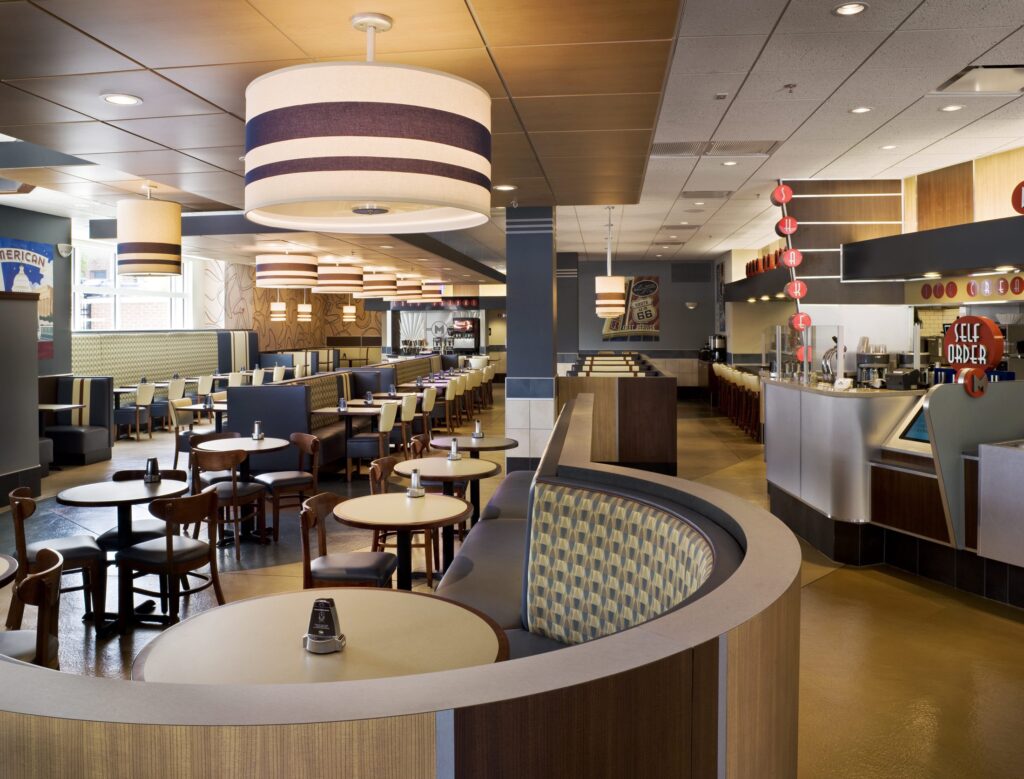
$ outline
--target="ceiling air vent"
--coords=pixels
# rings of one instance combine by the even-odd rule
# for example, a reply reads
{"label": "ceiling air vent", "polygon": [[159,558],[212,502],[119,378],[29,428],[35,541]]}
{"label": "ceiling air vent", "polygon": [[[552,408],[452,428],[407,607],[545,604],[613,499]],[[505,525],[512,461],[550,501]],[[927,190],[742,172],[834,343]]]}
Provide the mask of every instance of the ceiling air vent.
{"label": "ceiling air vent", "polygon": [[984,66],[967,68],[940,86],[935,92],[978,95],[983,94],[1018,94],[1024,91],[1024,66]]}
{"label": "ceiling air vent", "polygon": [[782,142],[766,140],[753,140],[751,141],[713,141],[708,143],[703,153],[705,156],[750,157],[770,156]]}
{"label": "ceiling air vent", "polygon": [[684,191],[680,193],[681,198],[696,200],[721,199],[728,199],[733,193],[733,191]]}
{"label": "ceiling air vent", "polygon": [[686,158],[699,157],[703,153],[703,149],[708,145],[708,142],[664,142],[660,143],[654,143],[652,149],[652,156],[657,157],[675,157]]}

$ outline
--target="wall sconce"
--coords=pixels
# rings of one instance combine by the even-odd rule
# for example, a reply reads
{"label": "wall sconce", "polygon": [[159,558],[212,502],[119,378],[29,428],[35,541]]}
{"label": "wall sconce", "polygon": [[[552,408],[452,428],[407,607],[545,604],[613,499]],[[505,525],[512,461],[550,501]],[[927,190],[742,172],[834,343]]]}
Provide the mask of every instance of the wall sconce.
{"label": "wall sconce", "polygon": [[685,302],[685,306],[687,309],[692,311],[698,307],[698,302]]}

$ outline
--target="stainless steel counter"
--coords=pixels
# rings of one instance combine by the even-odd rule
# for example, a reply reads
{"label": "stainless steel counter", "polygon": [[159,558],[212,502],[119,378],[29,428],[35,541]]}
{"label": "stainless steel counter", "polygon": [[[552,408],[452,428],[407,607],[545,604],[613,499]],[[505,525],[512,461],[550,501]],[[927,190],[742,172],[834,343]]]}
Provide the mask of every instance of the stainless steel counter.
{"label": "stainless steel counter", "polygon": [[768,481],[832,519],[860,523],[870,521],[870,460],[876,457],[883,441],[903,415],[907,413],[923,394],[925,390],[899,391],[860,389],[844,391],[803,386],[789,381],[764,380],[765,426],[765,451]]}
{"label": "stainless steel counter", "polygon": [[980,556],[1024,567],[1024,513],[1020,510],[1024,502],[1024,439],[990,444],[982,444],[979,448],[979,503],[978,552]]}

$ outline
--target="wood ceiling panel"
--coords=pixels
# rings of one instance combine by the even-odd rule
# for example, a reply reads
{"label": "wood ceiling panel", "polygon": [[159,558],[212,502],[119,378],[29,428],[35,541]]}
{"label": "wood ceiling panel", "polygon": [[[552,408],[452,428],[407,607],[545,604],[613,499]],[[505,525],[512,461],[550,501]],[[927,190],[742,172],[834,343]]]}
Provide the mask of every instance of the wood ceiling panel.
{"label": "wood ceiling panel", "polygon": [[629,130],[654,128],[661,94],[653,92],[637,94],[517,98],[516,106],[528,132],[584,130]]}
{"label": "wood ceiling panel", "polygon": [[[160,68],[301,58],[307,55],[245,0],[175,0],[171,2],[141,2],[137,0],[42,0],[41,5],[49,11],[149,68]],[[126,69],[122,67],[94,68],[90,70]],[[48,57],[52,47],[47,45],[43,50]],[[47,40],[45,34],[35,40]]]}
{"label": "wood ceiling panel", "polygon": [[654,40],[673,38],[680,4],[679,0],[632,0],[628,3],[621,0],[565,0],[553,6],[550,0],[473,0],[473,7],[485,37],[491,46],[502,46]]}
{"label": "wood ceiling panel", "polygon": [[164,174],[150,177],[155,182],[168,185],[181,190],[202,195],[211,192],[237,192],[244,184],[243,178],[233,173],[220,171],[203,173]]}
{"label": "wood ceiling panel", "polygon": [[103,195],[109,195],[114,196],[120,194],[117,188],[96,182],[84,181],[64,183],[53,183],[46,185],[46,188],[52,190],[79,197],[89,197]]}
{"label": "wood ceiling panel", "polygon": [[188,156],[193,157],[222,169],[238,173],[244,172],[244,160],[241,159],[245,152],[244,146],[236,146],[201,148],[190,148],[184,153]]}
{"label": "wood ceiling panel", "polygon": [[492,196],[492,203],[493,207],[504,206],[511,206],[513,199],[522,206],[535,206],[554,205],[554,197],[545,178],[513,178],[503,182],[517,185],[517,190],[513,192],[494,192]]}
{"label": "wood ceiling panel", "polygon": [[[99,120],[129,119],[211,113],[215,107],[149,71],[134,70],[95,74],[12,80],[11,85]],[[102,94],[125,93],[142,98],[143,103],[132,106],[115,105],[104,101]]]}
{"label": "wood ceiling panel", "polygon": [[626,131],[549,132],[531,132],[530,137],[545,167],[549,158],[560,157],[602,156],[613,157],[638,157],[641,168],[649,150],[652,130],[633,130]]}
{"label": "wood ceiling panel", "polygon": [[[470,49],[392,52],[378,53],[376,59],[381,62],[419,67],[436,70],[468,80],[486,90],[493,98],[506,98],[506,93],[486,49],[479,47]],[[365,54],[359,54],[342,56],[333,58],[338,61],[363,61]]]}
{"label": "wood ceiling panel", "polygon": [[[101,153],[154,150],[160,147],[156,144],[111,126],[98,122],[68,122],[66,123],[13,126],[0,127],[2,133],[71,155]],[[163,121],[161,120],[141,120],[145,121]]]}
{"label": "wood ceiling panel", "polygon": [[100,165],[126,171],[140,177],[145,177],[159,174],[208,172],[216,170],[215,166],[178,152],[169,150],[83,155],[83,158]]}
{"label": "wood ceiling panel", "polygon": [[112,122],[115,126],[142,136],[165,146],[176,149],[204,148],[220,146],[231,146],[244,145],[244,122],[238,118],[223,113],[205,115],[131,120]]}
{"label": "wood ceiling panel", "polygon": [[82,182],[83,178],[61,171],[45,168],[22,168],[0,169],[0,177],[45,187],[55,183],[63,183]]}
{"label": "wood ceiling panel", "polygon": [[515,111],[510,100],[502,98],[492,100],[492,133],[519,133],[523,132],[523,128]]}
{"label": "wood ceiling panel", "polygon": [[380,0],[369,5],[361,0],[249,0],[252,5],[312,57],[323,58],[365,54],[365,35],[351,28],[350,19],[356,13],[371,11],[390,15],[395,23],[390,31],[377,37],[377,55],[381,60],[386,53],[423,50],[425,40],[436,50],[481,47],[482,41],[464,0]]}
{"label": "wood ceiling panel", "polygon": [[513,98],[533,96],[613,94],[661,92],[672,42],[666,41],[495,48],[493,52],[498,67],[508,84]]}
{"label": "wood ceiling panel", "polygon": [[88,121],[88,117],[10,86],[0,85],[0,115],[14,119],[19,122],[26,124],[36,124],[60,122]]}
{"label": "wood ceiling panel", "polygon": [[598,184],[604,181],[613,180],[617,182],[626,179],[641,179],[643,174],[642,163],[638,166],[635,161],[627,158],[581,157],[579,158],[553,158],[545,161],[545,170],[552,183],[552,187],[557,189],[556,181],[562,185],[569,180],[576,182],[580,185]]}
{"label": "wood ceiling panel", "polygon": [[590,205],[609,205],[628,204],[638,202],[640,195],[641,181],[636,181],[602,187],[591,186],[577,187],[571,182],[567,182],[563,188],[561,185],[555,186],[555,194],[558,203],[573,203],[581,206]]}
{"label": "wood ceiling panel", "polygon": [[511,177],[530,178],[543,176],[543,172],[534,154],[533,149],[524,133],[510,133],[508,134],[494,134],[493,139],[492,166],[492,180],[495,184],[508,183],[504,180]]}
{"label": "wood ceiling panel", "polygon": [[245,118],[245,89],[250,82],[261,75],[283,68],[312,61],[307,59],[293,59],[206,66],[161,69],[158,73],[207,100],[227,112]]}
{"label": "wood ceiling panel", "polygon": [[121,70],[137,67],[137,64],[98,42],[69,27],[42,10],[25,2],[8,2],[0,4],[0,78],[4,79]]}

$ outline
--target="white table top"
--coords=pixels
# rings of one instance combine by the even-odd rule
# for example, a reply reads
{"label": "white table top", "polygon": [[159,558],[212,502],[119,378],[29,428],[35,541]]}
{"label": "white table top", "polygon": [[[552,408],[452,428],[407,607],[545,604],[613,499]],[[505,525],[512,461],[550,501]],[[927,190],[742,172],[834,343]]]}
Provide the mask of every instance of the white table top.
{"label": "white table top", "polygon": [[431,493],[419,498],[408,498],[403,490],[384,494],[364,496],[343,501],[334,508],[334,514],[342,522],[352,526],[372,529],[437,527],[462,521],[468,517],[471,507],[463,499]]}
{"label": "white table top", "polygon": [[[133,664],[134,680],[214,685],[315,683],[403,676],[494,663],[507,657],[507,644],[503,631],[481,614],[461,605],[430,595],[373,588],[322,588],[252,598],[210,609],[169,628],[148,644]],[[306,652],[302,645],[315,599],[333,597],[347,645],[341,653],[318,655]]]}
{"label": "white table top", "polygon": [[195,448],[200,450],[213,452],[244,451],[249,453],[278,451],[289,446],[290,442],[285,439],[266,437],[257,441],[248,436],[241,436],[236,438],[215,439],[198,444]]}
{"label": "white table top", "polygon": [[0,587],[5,586],[15,578],[18,568],[18,562],[15,558],[5,554],[0,554]]}
{"label": "white table top", "polygon": [[106,481],[80,485],[63,490],[56,497],[58,504],[83,507],[93,506],[106,507],[147,503],[160,498],[176,497],[184,494],[189,489],[186,482],[164,478],[160,482],[147,483],[140,479],[121,481]]}
{"label": "white table top", "polygon": [[177,408],[180,411],[206,412],[211,411],[222,413],[227,413],[228,407],[226,403],[215,403],[212,407],[208,407],[202,404],[193,404]]}
{"label": "white table top", "polygon": [[459,481],[483,478],[495,475],[502,470],[499,464],[483,459],[473,459],[464,453],[461,459],[455,461],[449,460],[447,456],[429,457],[400,461],[395,467],[395,472],[403,476],[410,477],[412,469],[419,469],[422,478],[426,480]]}

